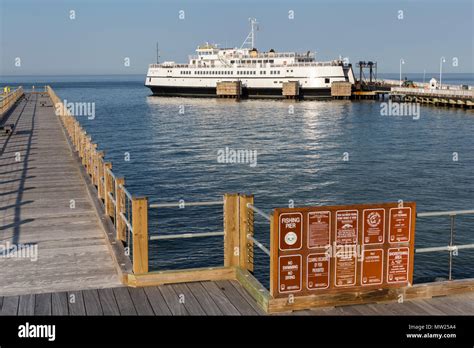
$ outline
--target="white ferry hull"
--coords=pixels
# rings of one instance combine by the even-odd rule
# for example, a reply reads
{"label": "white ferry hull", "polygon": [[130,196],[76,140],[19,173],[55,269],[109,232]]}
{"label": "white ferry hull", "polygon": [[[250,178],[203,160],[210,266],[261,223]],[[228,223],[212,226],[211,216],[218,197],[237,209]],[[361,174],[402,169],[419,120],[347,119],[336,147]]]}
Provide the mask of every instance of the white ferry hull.
{"label": "white ferry hull", "polygon": [[[222,76],[217,77],[211,76],[196,76],[194,71],[186,68],[176,68],[170,69],[159,67],[149,69],[145,83],[145,86],[149,87],[155,96],[186,96],[207,97],[216,96],[216,87],[218,82],[231,81],[241,81],[242,91],[241,97],[248,98],[275,98],[282,97],[282,87],[284,82],[293,81],[298,81],[300,87],[299,98],[329,97],[332,83],[338,81],[342,81],[354,83],[354,76],[350,67],[336,66],[321,66],[319,67],[290,67],[270,68],[266,69],[266,75],[262,76],[259,68],[256,72],[257,76],[245,76],[239,75],[240,71],[245,72],[252,71],[248,68],[238,69],[215,68]],[[190,71],[191,76],[182,75],[182,71]],[[272,77],[270,72],[279,72]]]}

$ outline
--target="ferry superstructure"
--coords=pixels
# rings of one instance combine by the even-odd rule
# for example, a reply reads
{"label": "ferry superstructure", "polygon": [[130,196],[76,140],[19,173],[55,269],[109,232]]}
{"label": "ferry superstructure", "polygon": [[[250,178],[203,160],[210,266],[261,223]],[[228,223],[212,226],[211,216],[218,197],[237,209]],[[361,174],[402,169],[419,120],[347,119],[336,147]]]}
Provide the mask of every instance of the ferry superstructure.
{"label": "ferry superstructure", "polygon": [[282,87],[285,82],[298,82],[300,96],[305,98],[312,97],[330,96],[331,86],[334,82],[348,82],[354,85],[355,79],[351,65],[345,63],[340,59],[324,62],[316,62],[314,53],[278,52],[271,50],[267,52],[259,52],[255,47],[255,19],[251,19],[251,31],[241,48],[219,48],[215,45],[207,43],[198,47],[195,55],[190,56],[188,64],[179,64],[171,61],[167,61],[160,64],[150,64],[144,86],[149,87],[154,95],[163,96],[216,96],[216,89],[219,82],[240,81],[242,97],[282,97]]}

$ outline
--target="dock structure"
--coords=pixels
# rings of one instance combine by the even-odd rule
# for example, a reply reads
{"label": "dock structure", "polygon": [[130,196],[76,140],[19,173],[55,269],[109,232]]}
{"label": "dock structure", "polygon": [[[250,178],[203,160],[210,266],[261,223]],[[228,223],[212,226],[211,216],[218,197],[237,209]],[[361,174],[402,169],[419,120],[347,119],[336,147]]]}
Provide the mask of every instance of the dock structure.
{"label": "dock structure", "polygon": [[418,88],[396,87],[391,87],[390,97],[393,101],[418,103],[435,105],[436,106],[446,106],[466,108],[471,109],[474,105],[474,90],[448,89],[434,89]]}
{"label": "dock structure", "polygon": [[336,81],[331,84],[331,96],[335,99],[348,99],[351,97],[352,91],[352,85],[350,82]]}
{"label": "dock structure", "polygon": [[299,81],[289,81],[287,82],[283,82],[282,87],[282,95],[287,99],[298,99],[300,95],[300,86]]}
{"label": "dock structure", "polygon": [[0,135],[0,245],[2,245],[0,261],[0,295],[16,295],[56,291],[109,287],[120,285],[112,258],[108,251],[104,233],[77,162],[73,157],[59,119],[55,114],[53,105],[47,93],[28,93],[17,103],[12,111],[3,122],[14,125],[13,133]]}
{"label": "dock structure", "polygon": [[216,94],[218,97],[227,98],[231,98],[240,99],[240,98],[242,94],[242,86],[241,81],[221,81],[223,82],[218,82],[216,88]]}
{"label": "dock structure", "polygon": [[[75,315],[98,316],[106,315],[117,316],[143,315],[148,316],[158,315],[162,316],[205,315],[220,316],[224,315],[235,316],[244,315],[248,316],[267,315],[262,309],[236,280],[212,282],[197,282],[147,287],[141,288],[123,287],[96,289],[87,290],[0,297],[0,315],[54,315],[71,316]],[[335,306],[311,309],[283,313],[279,314],[287,315],[348,316],[375,315],[389,316],[408,315],[472,315],[474,311],[474,296],[471,292],[444,297],[412,300],[401,303],[383,303],[364,305]],[[71,295],[75,295],[76,302],[72,303],[67,300]],[[180,301],[180,294],[185,296],[186,302]]]}
{"label": "dock structure", "polygon": [[[2,122],[14,123],[13,132],[0,136],[0,214],[1,218],[0,297],[0,315],[254,315],[280,313],[310,315],[356,315],[373,314],[386,315],[473,314],[473,279],[451,280],[451,261],[449,281],[411,285],[394,289],[371,289],[353,292],[340,292],[286,299],[273,297],[268,289],[254,277],[254,248],[260,248],[270,259],[269,265],[275,267],[274,244],[269,248],[254,237],[254,219],[258,216],[272,222],[273,218],[254,206],[254,195],[228,193],[220,200],[204,202],[187,202],[186,207],[213,205],[223,206],[223,231],[192,233],[164,234],[160,231],[148,231],[149,209],[175,209],[179,203],[149,203],[147,197],[136,197],[127,190],[125,179],[114,175],[112,164],[104,158],[104,153],[82,127],[77,117],[69,113],[53,90],[48,86],[42,91],[23,93],[2,117]],[[224,262],[222,266],[177,270],[150,270],[148,250],[152,243],[160,243],[162,239],[204,238],[223,236]],[[450,247],[434,248],[454,252],[453,230]],[[448,212],[451,217],[457,214],[473,214],[473,211]],[[270,222],[270,234],[274,237],[275,230]],[[74,294],[75,302],[67,301]],[[430,248],[419,251],[433,252]],[[459,248],[474,248],[468,245]],[[180,301],[184,294],[186,301]]]}

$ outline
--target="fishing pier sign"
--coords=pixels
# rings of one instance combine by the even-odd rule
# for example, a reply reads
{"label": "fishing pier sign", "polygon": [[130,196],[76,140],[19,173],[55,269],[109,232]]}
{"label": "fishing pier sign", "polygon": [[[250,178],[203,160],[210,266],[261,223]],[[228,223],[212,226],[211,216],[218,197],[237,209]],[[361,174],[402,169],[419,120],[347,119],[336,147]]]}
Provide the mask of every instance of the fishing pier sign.
{"label": "fishing pier sign", "polygon": [[292,299],[317,295],[334,295],[374,289],[386,289],[410,286],[413,280],[414,248],[416,206],[414,202],[402,203],[367,204],[343,206],[327,206],[296,208],[278,208],[274,210],[271,231],[271,259],[270,292],[273,299],[285,298]]}

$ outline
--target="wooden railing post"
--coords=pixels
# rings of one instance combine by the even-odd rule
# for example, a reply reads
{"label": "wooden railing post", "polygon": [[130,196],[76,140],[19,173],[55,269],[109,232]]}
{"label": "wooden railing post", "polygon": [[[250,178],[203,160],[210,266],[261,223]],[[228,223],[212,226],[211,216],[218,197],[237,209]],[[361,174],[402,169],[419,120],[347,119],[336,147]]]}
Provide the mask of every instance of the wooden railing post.
{"label": "wooden railing post", "polygon": [[98,186],[97,184],[98,197],[99,199],[103,199],[105,202],[104,195],[104,185],[102,179],[103,177],[104,179],[104,163],[103,159],[104,157],[104,153],[105,152],[101,151],[98,154]]}
{"label": "wooden railing post", "polygon": [[79,153],[82,160],[81,162],[84,166],[84,160],[85,148],[86,140],[85,142],[86,134],[86,133],[83,129],[80,136],[80,151]]}
{"label": "wooden railing post", "polygon": [[89,158],[88,163],[88,170],[89,174],[91,177],[92,182],[95,183],[95,160],[97,149],[97,144],[95,143],[91,143],[90,148]]}
{"label": "wooden railing post", "polygon": [[148,273],[148,201],[146,197],[134,197],[132,200],[132,225],[133,247],[133,271],[135,274]]}
{"label": "wooden railing post", "polygon": [[105,162],[104,165],[104,171],[103,175],[104,179],[104,186],[103,184],[104,192],[104,199],[105,211],[108,216],[113,216],[113,204],[110,199],[109,192],[111,192],[112,185],[111,180],[112,182],[112,179],[107,171],[107,169],[112,169],[112,163],[110,162]]}
{"label": "wooden railing post", "polygon": [[227,267],[238,266],[240,261],[240,249],[239,226],[239,198],[238,194],[225,194],[224,197],[224,266]]}
{"label": "wooden railing post", "polygon": [[97,152],[98,154],[97,148],[97,144],[94,144],[94,150],[92,154],[92,158],[91,163],[92,163],[91,174],[91,179],[94,186],[97,186],[97,170],[98,160],[97,162],[98,157]]}
{"label": "wooden railing post", "polygon": [[274,271],[277,266],[277,253],[276,249],[278,246],[272,241],[276,240],[274,238],[274,233],[277,233],[274,228],[274,216],[273,213],[270,217],[270,278],[270,294],[273,298],[278,292],[278,280],[274,278],[277,276],[278,272]]}
{"label": "wooden railing post", "polygon": [[125,194],[123,190],[119,185],[125,185],[125,178],[116,178],[115,182],[115,186],[116,214],[115,212],[116,220],[116,236],[117,240],[126,241],[126,227],[125,223],[121,217],[120,218],[120,213],[125,213]]}
{"label": "wooden railing post", "polygon": [[83,141],[82,161],[83,166],[87,168],[87,161],[89,148],[90,138],[86,133],[87,132],[84,132]]}
{"label": "wooden railing post", "polygon": [[80,126],[76,121],[75,127],[75,131],[74,140],[75,149],[78,153],[79,145],[79,138]]}
{"label": "wooden railing post", "polygon": [[239,221],[240,219],[239,226],[240,250],[240,258],[239,263],[240,267],[249,271],[253,273],[254,267],[254,248],[253,241],[248,239],[247,235],[249,234],[253,236],[254,231],[253,220],[254,222],[253,210],[247,207],[247,204],[254,204],[254,195],[239,195]]}

